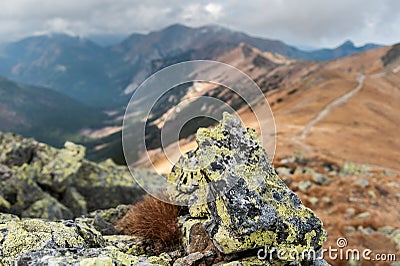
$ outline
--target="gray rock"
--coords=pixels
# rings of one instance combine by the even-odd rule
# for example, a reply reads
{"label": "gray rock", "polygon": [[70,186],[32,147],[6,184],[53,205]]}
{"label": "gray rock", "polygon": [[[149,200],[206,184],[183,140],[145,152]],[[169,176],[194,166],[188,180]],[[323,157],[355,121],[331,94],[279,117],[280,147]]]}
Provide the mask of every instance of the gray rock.
{"label": "gray rock", "polygon": [[[224,254],[232,254],[265,246],[274,247],[287,251],[293,249],[300,251],[312,249],[319,250],[326,237],[326,233],[321,222],[312,211],[304,206],[298,196],[288,188],[278,176],[260,143],[254,130],[244,128],[237,118],[225,113],[221,124],[212,129],[200,129],[197,133],[198,148],[182,157],[174,167],[167,180],[176,185],[176,191],[179,191],[179,199],[187,199],[190,205],[189,210],[191,218],[201,220],[207,234],[212,240],[215,246]],[[193,165],[202,166],[193,169]]]}
{"label": "gray rock", "polygon": [[305,192],[314,185],[313,184],[313,183],[307,180],[308,181],[301,181],[297,183],[297,187],[301,190],[299,191]]}
{"label": "gray rock", "polygon": [[179,259],[175,261],[173,265],[176,266],[188,266],[205,265],[209,265],[211,264],[206,264],[207,258],[211,257],[214,255],[213,254],[209,252],[204,254],[204,253],[197,252],[189,254],[185,257]]}
{"label": "gray rock", "polygon": [[384,226],[379,228],[378,227],[378,232],[379,232],[386,235],[389,235],[396,229],[390,226]]}
{"label": "gray rock", "polygon": [[355,185],[361,187],[361,188],[365,188],[369,186],[369,182],[363,178],[359,179],[355,182]]}
{"label": "gray rock", "polygon": [[124,216],[131,206],[127,205],[118,205],[117,207],[104,210],[98,210],[93,212],[88,216],[93,219],[92,220],[91,224],[99,231],[104,235],[114,235],[118,233],[114,226],[115,223]]}
{"label": "gray rock", "polygon": [[64,193],[61,202],[63,204],[70,209],[74,216],[75,217],[88,214],[87,213],[87,204],[85,198],[79,193],[75,187],[68,187]]}
{"label": "gray rock", "polygon": [[54,222],[37,219],[27,219],[21,220],[13,216],[1,215],[0,226],[0,239],[2,239],[0,246],[0,264],[10,264],[26,257],[32,257],[31,253],[39,254],[46,253],[48,250],[56,252],[62,249],[82,249],[94,247],[104,247],[104,240],[99,232],[85,224],[77,223],[72,221]]}
{"label": "gray rock", "polygon": [[68,219],[72,219],[73,215],[71,211],[52,197],[47,194],[44,198],[35,202],[27,209],[21,213],[21,217],[25,217],[42,218],[50,220]]}
{"label": "gray rock", "polygon": [[[110,160],[98,164],[85,159],[85,147],[67,141],[62,149],[57,149],[30,139],[25,139],[19,136],[11,134],[4,134],[0,132],[0,211],[12,213],[19,215],[53,219],[78,217],[94,210],[111,208],[121,204],[131,204],[141,199],[144,193],[125,166],[117,166]],[[141,170],[139,175],[151,177],[153,174]],[[50,210],[54,213],[45,213]]]}
{"label": "gray rock", "polygon": [[326,185],[332,182],[332,180],[330,178],[323,174],[317,172],[316,173],[314,169],[310,168],[308,168],[306,172],[307,173],[311,174],[311,177],[314,182],[319,185]]}
{"label": "gray rock", "polygon": [[276,170],[279,175],[283,175],[287,176],[292,175],[291,172],[292,170],[290,168],[284,167],[279,167],[277,168],[276,169]]}
{"label": "gray rock", "polygon": [[371,215],[369,212],[365,212],[361,213],[357,215],[356,216],[357,219],[364,220],[368,219],[372,216]]}

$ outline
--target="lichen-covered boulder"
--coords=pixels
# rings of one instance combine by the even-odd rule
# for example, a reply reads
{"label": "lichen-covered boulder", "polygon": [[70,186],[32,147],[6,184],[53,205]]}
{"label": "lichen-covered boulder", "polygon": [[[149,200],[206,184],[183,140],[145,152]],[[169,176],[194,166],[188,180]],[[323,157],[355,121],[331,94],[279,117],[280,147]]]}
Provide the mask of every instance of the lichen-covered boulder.
{"label": "lichen-covered boulder", "polygon": [[40,218],[51,220],[66,219],[72,219],[73,215],[71,211],[66,207],[57,201],[56,199],[49,195],[46,195],[45,197],[33,203],[29,208],[25,210],[21,213],[21,217],[25,217]]}
{"label": "lichen-covered boulder", "polygon": [[[137,239],[131,236],[116,235],[103,237],[90,223],[86,223],[84,219],[68,220],[55,222],[41,219],[21,219],[14,215],[8,214],[0,213],[0,265],[111,265],[171,265],[176,258],[171,257],[169,253],[162,253],[156,256],[150,256],[145,254],[143,239]],[[116,214],[109,210],[108,213],[111,218]]]}
{"label": "lichen-covered boulder", "polygon": [[[276,173],[272,164],[258,139],[254,129],[245,129],[237,118],[225,113],[222,122],[213,129],[199,129],[197,133],[198,148],[181,157],[167,179],[176,186],[172,196],[188,203],[190,216],[197,221],[201,221],[208,235],[219,250],[226,255],[264,247],[269,248],[275,248],[287,254],[294,249],[299,253],[308,250],[319,251],[326,238],[326,233],[321,222],[310,209],[304,206],[298,196],[288,188]],[[189,219],[186,228],[193,224]],[[294,259],[287,258],[288,262]]]}
{"label": "lichen-covered boulder", "polygon": [[0,264],[8,265],[12,264],[24,255],[33,252],[46,252],[46,250],[73,249],[82,249],[94,247],[104,247],[104,240],[100,233],[93,228],[85,224],[71,221],[58,222],[54,222],[38,219],[20,219],[15,216],[7,214],[0,214]]}
{"label": "lichen-covered boulder", "polygon": [[[12,213],[24,217],[35,217],[53,220],[62,219],[68,219],[85,215],[94,210],[111,208],[121,204],[131,204],[142,198],[144,192],[131,175],[126,166],[118,166],[110,160],[99,163],[92,162],[85,159],[85,147],[67,141],[62,149],[57,149],[31,139],[26,139],[12,133],[0,133],[0,212]],[[152,174],[143,170],[137,170],[137,175],[149,176],[149,181]]]}

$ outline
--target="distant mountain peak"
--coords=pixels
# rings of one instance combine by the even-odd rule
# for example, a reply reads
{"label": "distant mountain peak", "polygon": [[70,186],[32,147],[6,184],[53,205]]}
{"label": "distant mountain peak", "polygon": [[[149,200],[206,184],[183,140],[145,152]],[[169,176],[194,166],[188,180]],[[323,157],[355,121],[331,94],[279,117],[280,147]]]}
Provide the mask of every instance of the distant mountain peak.
{"label": "distant mountain peak", "polygon": [[354,44],[351,40],[347,40],[342,44],[337,48],[356,48]]}

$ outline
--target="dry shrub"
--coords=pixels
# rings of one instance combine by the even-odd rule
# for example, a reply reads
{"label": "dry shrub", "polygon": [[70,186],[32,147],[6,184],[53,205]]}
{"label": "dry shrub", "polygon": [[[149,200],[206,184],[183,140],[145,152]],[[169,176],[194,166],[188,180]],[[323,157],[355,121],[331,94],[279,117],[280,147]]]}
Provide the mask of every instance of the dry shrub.
{"label": "dry shrub", "polygon": [[153,197],[149,196],[143,200],[133,205],[132,206],[122,219],[117,222],[116,227],[118,230],[125,234],[132,235],[155,241],[165,245],[178,243],[180,239],[179,228],[178,230],[177,220],[180,210],[179,206],[173,205],[159,200]]}

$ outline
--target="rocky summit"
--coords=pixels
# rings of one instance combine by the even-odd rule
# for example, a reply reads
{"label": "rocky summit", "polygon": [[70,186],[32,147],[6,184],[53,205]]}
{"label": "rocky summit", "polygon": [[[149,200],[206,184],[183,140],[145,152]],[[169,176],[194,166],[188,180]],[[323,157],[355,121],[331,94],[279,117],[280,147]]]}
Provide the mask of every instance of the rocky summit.
{"label": "rocky summit", "polygon": [[[227,255],[253,256],[263,248],[266,253],[275,250],[280,253],[279,260],[296,263],[303,262],[312,263],[320,261],[314,261],[315,257],[293,256],[288,254],[305,254],[309,251],[314,254],[319,254],[326,237],[326,233],[321,222],[310,209],[304,206],[298,196],[288,188],[284,182],[277,175],[272,164],[258,139],[254,130],[244,128],[239,119],[225,112],[222,122],[217,127],[210,129],[200,129],[197,133],[197,149],[181,157],[169,176],[169,181],[176,184],[175,194],[179,200],[184,200],[189,203],[189,215],[183,220],[182,225],[186,246],[190,249],[193,244],[191,231],[199,232],[194,225],[201,224],[207,235],[222,254]],[[266,261],[260,264],[265,265]]]}

